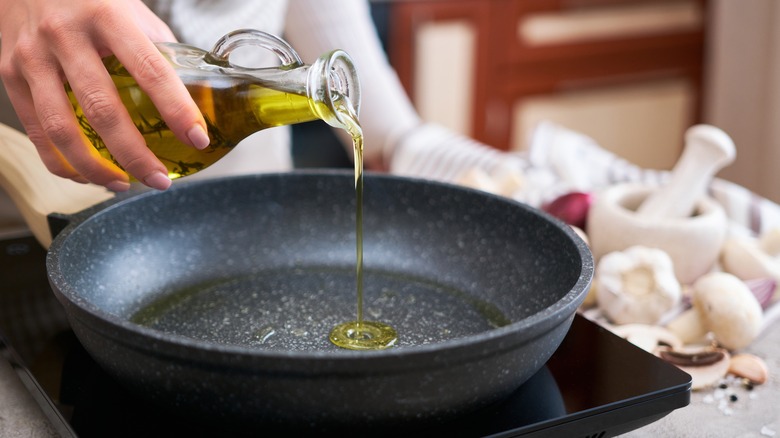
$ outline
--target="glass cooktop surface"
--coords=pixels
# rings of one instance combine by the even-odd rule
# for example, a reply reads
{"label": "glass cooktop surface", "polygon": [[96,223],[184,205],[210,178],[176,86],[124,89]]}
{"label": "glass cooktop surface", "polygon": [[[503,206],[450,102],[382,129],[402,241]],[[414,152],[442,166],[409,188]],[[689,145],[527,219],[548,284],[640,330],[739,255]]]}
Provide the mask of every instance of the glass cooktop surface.
{"label": "glass cooktop surface", "polygon": [[[480,437],[538,436],[543,437],[568,436],[603,438],[622,434],[648,424],[690,403],[690,376],[675,367],[636,347],[577,314],[564,341],[545,366],[505,400],[453,420],[424,423],[393,430],[392,434],[421,435],[442,434],[449,436]],[[0,348],[18,371],[21,378],[56,429],[64,436],[89,437],[260,436],[269,430],[234,430],[229,425],[213,424],[206,419],[195,419],[170,413],[133,395],[107,375],[82,347],[69,328],[63,312],[49,288],[45,267],[45,252],[31,236],[17,236],[0,240],[0,339],[6,348]],[[391,432],[378,430],[370,436],[381,436]]]}

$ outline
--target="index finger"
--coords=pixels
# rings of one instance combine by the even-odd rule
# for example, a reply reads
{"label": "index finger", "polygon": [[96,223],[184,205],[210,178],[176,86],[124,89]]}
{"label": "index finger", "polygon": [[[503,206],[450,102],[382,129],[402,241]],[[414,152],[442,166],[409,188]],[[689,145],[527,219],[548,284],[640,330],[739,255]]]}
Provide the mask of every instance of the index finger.
{"label": "index finger", "polygon": [[101,29],[111,29],[111,32],[100,36],[107,41],[111,50],[137,82],[143,91],[149,96],[165,122],[179,140],[199,149],[205,148],[209,143],[206,124],[200,111],[174,69],[160,53],[157,48],[138,28],[120,23],[115,26],[105,26]]}

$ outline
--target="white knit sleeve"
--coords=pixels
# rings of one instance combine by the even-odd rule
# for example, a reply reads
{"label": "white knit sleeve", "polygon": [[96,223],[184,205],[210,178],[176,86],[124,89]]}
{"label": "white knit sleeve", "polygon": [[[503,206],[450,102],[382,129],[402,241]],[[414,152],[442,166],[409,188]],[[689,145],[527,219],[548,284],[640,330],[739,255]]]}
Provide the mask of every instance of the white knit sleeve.
{"label": "white knit sleeve", "polygon": [[492,172],[503,163],[517,158],[488,147],[445,128],[421,121],[394,71],[387,61],[374,27],[367,2],[356,0],[329,0],[325,8],[321,0],[290,0],[284,35],[307,62],[328,51],[338,48],[345,50],[354,58],[360,79],[363,96],[360,114],[360,122],[364,129],[365,143],[365,155],[367,162],[380,160],[392,173],[456,182],[460,176],[474,167],[482,168],[487,172]]}
{"label": "white knit sleeve", "polygon": [[394,140],[420,122],[395,73],[391,68],[384,54],[370,14],[368,3],[360,0],[328,0],[326,8],[322,0],[290,0],[285,28],[285,38],[299,52],[306,63],[310,63],[319,56],[334,49],[343,49],[353,58],[360,78],[362,95],[360,114],[360,121],[364,131],[365,143],[364,157],[368,163],[382,163],[391,156]]}
{"label": "white knit sleeve", "polygon": [[[253,28],[277,35],[282,34],[287,2],[282,0],[218,0],[144,0],[147,5],[163,20],[167,23],[180,42],[192,45],[205,50],[211,49],[218,39],[227,33],[240,28]],[[266,62],[276,59],[269,51],[258,51],[258,59]]]}

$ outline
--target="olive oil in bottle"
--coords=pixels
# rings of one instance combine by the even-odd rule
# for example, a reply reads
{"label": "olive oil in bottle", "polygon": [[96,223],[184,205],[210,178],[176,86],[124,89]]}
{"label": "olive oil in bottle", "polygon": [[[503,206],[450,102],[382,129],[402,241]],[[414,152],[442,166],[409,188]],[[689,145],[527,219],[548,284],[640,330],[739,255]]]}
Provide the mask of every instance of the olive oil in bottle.
{"label": "olive oil in bottle", "polygon": [[[270,34],[252,29],[243,29],[229,33],[221,38],[210,51],[178,43],[158,43],[157,47],[178,75],[202,113],[206,122],[211,144],[203,150],[198,150],[179,141],[165,123],[149,97],[115,56],[106,57],[103,62],[131,118],[143,136],[149,148],[165,165],[172,179],[198,172],[220,159],[242,140],[255,132],[272,127],[321,119],[335,127],[344,128],[344,122],[336,111],[334,101],[338,97],[349,99],[357,110],[360,100],[360,90],[354,63],[344,51],[336,50],[322,55],[310,65],[305,65],[292,47],[283,40]],[[254,46],[272,51],[282,63],[279,67],[250,68],[232,64],[229,57],[236,48]],[[107,146],[87,119],[69,84],[65,87],[81,128],[87,138],[102,156],[118,164],[111,155]]]}
{"label": "olive oil in bottle", "polygon": [[[179,141],[165,123],[149,97],[142,91],[137,83],[114,56],[104,59],[104,63],[116,87],[122,101],[149,148],[167,168],[169,177],[173,179],[200,171],[222,158],[243,139],[256,132],[267,128],[315,120],[329,111],[325,104],[314,100],[303,94],[275,89],[249,76],[229,76],[207,71],[180,74],[188,90],[204,116],[211,142],[207,148],[198,150]],[[90,124],[69,85],[65,86],[82,131],[101,155],[117,164],[103,141]]]}

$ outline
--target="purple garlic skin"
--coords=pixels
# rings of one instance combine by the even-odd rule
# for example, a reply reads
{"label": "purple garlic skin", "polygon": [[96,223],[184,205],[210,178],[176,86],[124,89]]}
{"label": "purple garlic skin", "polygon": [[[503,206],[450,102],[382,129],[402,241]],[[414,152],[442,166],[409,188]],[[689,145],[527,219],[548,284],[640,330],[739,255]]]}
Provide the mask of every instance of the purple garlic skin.
{"label": "purple garlic skin", "polygon": [[572,225],[584,230],[586,227],[587,218],[589,209],[593,201],[593,194],[582,192],[571,192],[562,195],[541,207],[544,211],[570,225]]}

